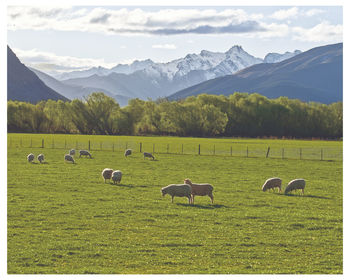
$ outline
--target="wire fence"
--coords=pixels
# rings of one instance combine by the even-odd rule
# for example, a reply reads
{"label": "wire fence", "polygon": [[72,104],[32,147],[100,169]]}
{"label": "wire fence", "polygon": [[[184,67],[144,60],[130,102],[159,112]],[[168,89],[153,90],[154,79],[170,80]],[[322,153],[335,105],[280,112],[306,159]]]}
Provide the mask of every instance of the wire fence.
{"label": "wire fence", "polygon": [[64,149],[68,150],[73,148],[77,150],[102,151],[123,152],[127,149],[132,149],[134,153],[138,153],[149,152],[155,154],[173,154],[196,155],[228,156],[237,157],[293,159],[308,160],[318,160],[339,161],[343,161],[343,151],[342,146],[338,147],[321,147],[317,146],[307,147],[273,147],[262,145],[237,144],[221,143],[214,144],[204,143],[159,143],[128,141],[94,141],[90,140],[84,141],[75,141],[71,139],[60,139],[55,141],[55,138],[50,139],[31,138],[27,137],[12,139],[11,136],[8,140],[8,148],[31,148],[54,149]]}

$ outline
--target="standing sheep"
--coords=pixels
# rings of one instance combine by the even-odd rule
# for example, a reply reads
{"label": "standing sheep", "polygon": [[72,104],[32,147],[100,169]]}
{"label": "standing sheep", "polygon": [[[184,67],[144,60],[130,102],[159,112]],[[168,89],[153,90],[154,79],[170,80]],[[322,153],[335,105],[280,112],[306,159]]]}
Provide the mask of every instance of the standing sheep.
{"label": "standing sheep", "polygon": [[278,188],[280,193],[282,191],[281,187],[282,183],[282,180],[280,178],[276,177],[272,178],[270,178],[266,180],[262,187],[262,191],[264,191],[264,192],[270,189]]}
{"label": "standing sheep", "polygon": [[143,156],[144,154],[144,160],[146,157],[151,158],[154,160],[155,159],[153,155],[151,153],[145,152],[144,152]]}
{"label": "standing sheep", "polygon": [[161,189],[162,195],[162,196],[166,196],[164,195],[168,194],[172,197],[172,201],[173,203],[174,196],[181,197],[187,197],[190,205],[191,203],[191,186],[187,184],[171,184]]}
{"label": "standing sheep", "polygon": [[44,160],[44,155],[43,154],[39,154],[37,157],[38,160],[41,164]]}
{"label": "standing sheep", "polygon": [[124,154],[125,158],[126,157],[132,154],[132,150],[131,149],[127,149]]}
{"label": "standing sheep", "polygon": [[117,171],[113,171],[112,176],[112,180],[114,184],[120,183],[120,182],[122,178],[122,172],[119,170],[115,170]]}
{"label": "standing sheep", "polygon": [[113,170],[109,168],[105,168],[102,172],[102,177],[104,178],[105,184],[106,182],[107,179],[110,180],[112,176]]}
{"label": "standing sheep", "polygon": [[83,156],[81,155],[85,156],[89,156],[91,159],[92,157],[89,151],[85,150],[80,150],[79,153],[80,154],[79,157]]}
{"label": "standing sheep", "polygon": [[304,190],[306,183],[304,179],[295,179],[291,181],[290,181],[287,186],[285,190],[285,194],[286,194],[291,191],[299,189],[301,190],[302,194],[304,194]]}
{"label": "standing sheep", "polygon": [[64,160],[67,161],[72,162],[74,164],[75,163],[73,157],[71,155],[67,154],[64,156]]}
{"label": "standing sheep", "polygon": [[71,149],[69,152],[69,155],[74,156],[76,152],[75,149]]}
{"label": "standing sheep", "polygon": [[33,156],[35,155],[31,153],[27,155],[27,158],[28,162],[32,162],[33,161],[35,156]]}
{"label": "standing sheep", "polygon": [[194,203],[194,198],[196,195],[200,196],[204,196],[208,195],[210,197],[212,205],[213,203],[213,193],[212,195],[213,190],[213,186],[209,184],[205,183],[206,184],[200,184],[192,183],[190,179],[185,179],[183,184],[187,184],[191,186],[192,203]]}

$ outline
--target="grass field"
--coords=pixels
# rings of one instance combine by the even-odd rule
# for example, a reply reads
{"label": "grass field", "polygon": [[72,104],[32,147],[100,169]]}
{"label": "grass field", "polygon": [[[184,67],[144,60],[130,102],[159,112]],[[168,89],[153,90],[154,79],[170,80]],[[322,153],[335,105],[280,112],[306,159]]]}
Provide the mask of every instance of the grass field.
{"label": "grass field", "polygon": [[[93,159],[76,157],[76,164],[65,163],[63,157],[67,150],[63,149],[19,147],[14,139],[22,137],[28,142],[29,136],[10,134],[8,141],[8,274],[46,273],[53,274],[83,273],[124,274],[143,273],[196,274],[200,273],[243,274],[277,273],[298,274],[341,274],[343,270],[342,161],[284,159],[178,154],[156,154],[156,161],[144,160],[140,152],[135,151],[127,160],[120,151],[92,150]],[[160,188],[172,183],[181,183],[186,177],[195,182],[210,182],[214,187],[214,205],[210,203],[209,197],[196,197],[195,205],[188,205],[186,198],[175,198],[173,204],[169,196],[161,197]],[[307,181],[304,196],[298,194],[286,195],[275,192],[262,192],[261,187],[266,179],[275,176],[281,177],[284,187],[293,178],[303,178]],[[307,146],[341,148],[343,142],[309,141],[289,141],[246,139],[258,145],[298,148]],[[130,143],[158,141],[157,145],[178,142],[212,144],[214,140],[217,146],[229,139],[215,139],[127,137]],[[101,171],[106,167],[123,170],[122,182],[118,186],[103,182]],[[26,156],[31,152],[35,154],[44,153],[47,164],[27,163]],[[106,142],[106,136],[74,136],[73,142],[78,141],[86,143],[88,138]],[[61,135],[31,135],[39,144],[42,137],[51,137],[58,144]]]}

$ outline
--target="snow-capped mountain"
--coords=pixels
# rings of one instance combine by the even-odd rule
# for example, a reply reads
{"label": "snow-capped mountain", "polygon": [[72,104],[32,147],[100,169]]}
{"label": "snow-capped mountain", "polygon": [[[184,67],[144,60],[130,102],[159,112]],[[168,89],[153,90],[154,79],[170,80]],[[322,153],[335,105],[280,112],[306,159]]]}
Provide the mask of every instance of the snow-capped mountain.
{"label": "snow-capped mountain", "polygon": [[265,57],[264,59],[264,63],[277,63],[282,61],[293,57],[296,55],[301,53],[301,51],[300,50],[296,50],[293,52],[285,52],[284,54],[272,53],[268,53]]}
{"label": "snow-capped mountain", "polygon": [[[235,45],[225,52],[214,52],[203,50],[197,54],[189,54],[184,57],[165,63],[156,63],[149,59],[141,61],[136,60],[131,65],[123,64],[119,64],[110,69],[100,67],[96,67],[83,71],[76,71],[63,74],[56,78],[67,85],[74,86],[79,86],[85,88],[98,88],[107,92],[111,95],[119,95],[134,98],[146,99],[150,98],[155,99],[159,97],[166,97],[176,92],[199,83],[215,78],[227,75],[231,75],[247,67],[264,62],[264,60],[253,56],[248,53],[240,46]],[[274,62],[296,55],[298,51],[292,53],[288,52],[284,54],[270,54],[265,57],[265,61]]]}

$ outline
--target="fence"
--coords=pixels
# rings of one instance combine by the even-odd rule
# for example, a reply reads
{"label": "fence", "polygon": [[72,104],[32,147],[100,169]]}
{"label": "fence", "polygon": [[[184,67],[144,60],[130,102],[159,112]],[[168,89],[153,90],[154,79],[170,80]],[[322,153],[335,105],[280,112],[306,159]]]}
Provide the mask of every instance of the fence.
{"label": "fence", "polygon": [[134,153],[150,152],[156,154],[173,154],[196,155],[229,156],[238,157],[294,159],[307,160],[320,160],[343,161],[343,156],[342,147],[320,147],[316,146],[306,147],[273,147],[262,145],[236,144],[220,143],[213,144],[205,143],[157,143],[129,141],[93,141],[89,140],[85,141],[75,141],[64,139],[57,140],[53,139],[26,138],[12,139],[11,136],[8,140],[8,148],[19,148],[68,149],[74,148],[78,150],[83,149],[94,151],[100,151],[123,152],[127,149],[132,149]]}

